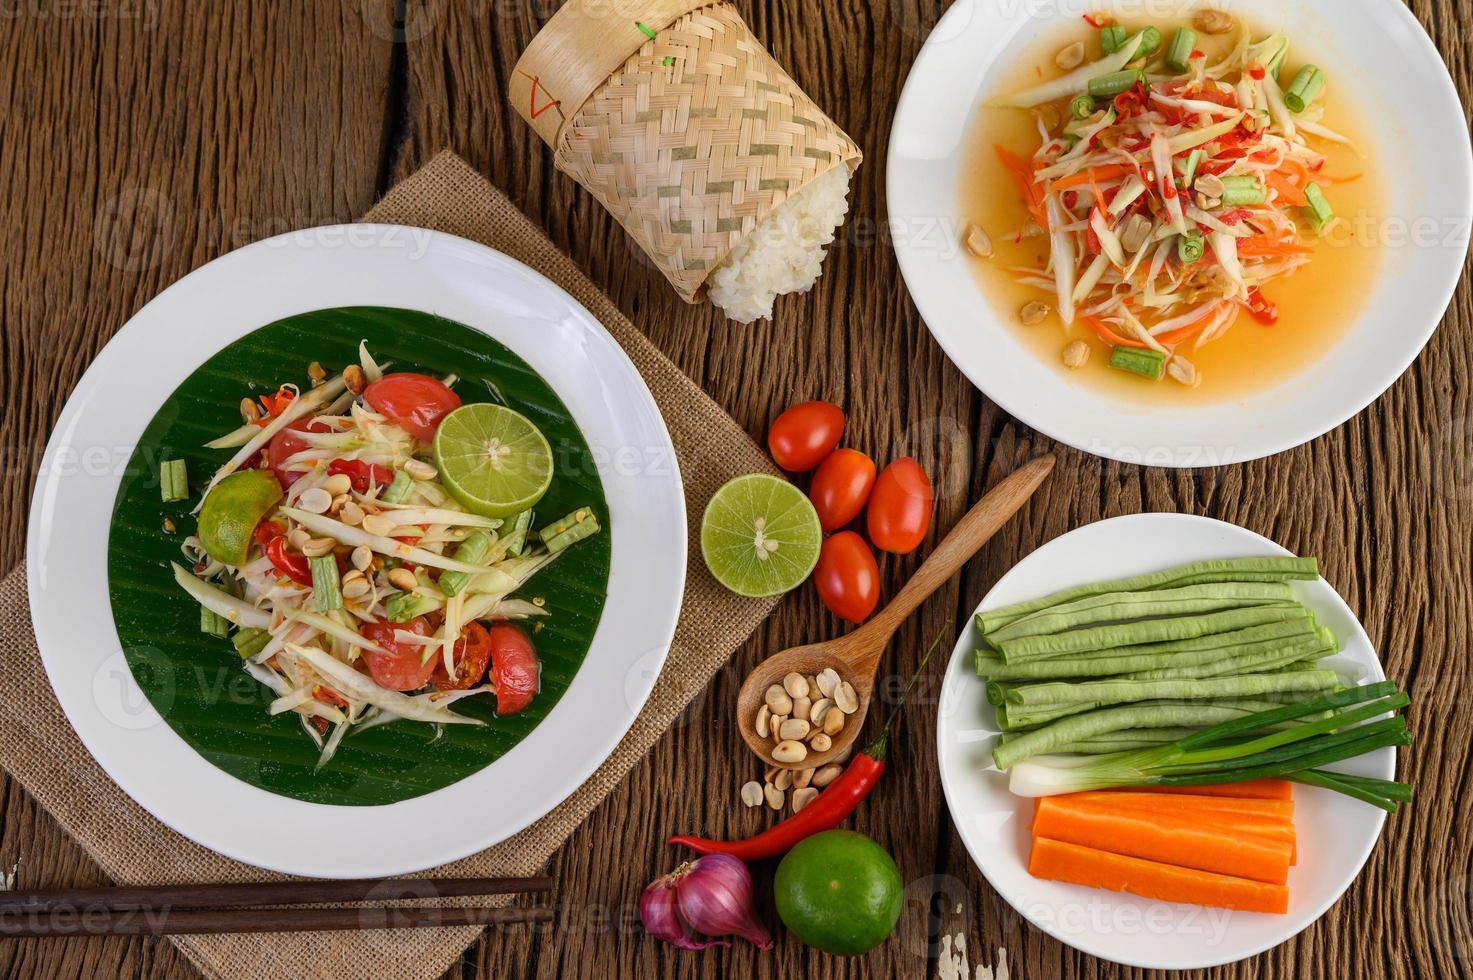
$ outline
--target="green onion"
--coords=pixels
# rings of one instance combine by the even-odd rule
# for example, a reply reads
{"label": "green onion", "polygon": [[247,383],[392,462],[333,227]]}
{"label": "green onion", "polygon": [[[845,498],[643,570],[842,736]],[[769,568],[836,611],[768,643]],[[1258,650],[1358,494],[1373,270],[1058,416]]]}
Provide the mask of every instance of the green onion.
{"label": "green onion", "polygon": [[1194,184],[1205,155],[1204,151],[1200,147],[1192,150],[1187,159],[1183,179],[1183,187],[1189,190]]}
{"label": "green onion", "polygon": [[1091,117],[1096,111],[1096,102],[1089,94],[1082,94],[1077,96],[1072,100],[1070,108],[1071,117],[1075,120],[1085,120]]}
{"label": "green onion", "polygon": [[1160,30],[1154,26],[1147,26],[1139,34],[1142,40],[1139,47],[1135,53],[1137,59],[1151,55],[1161,47],[1163,40],[1163,36]]}
{"label": "green onion", "polygon": [[309,563],[313,584],[316,609],[321,613],[343,608],[343,598],[340,586],[340,578],[335,555],[329,554],[310,558]]}
{"label": "green onion", "polygon": [[1174,72],[1183,73],[1190,69],[1191,54],[1195,49],[1197,37],[1196,32],[1190,28],[1181,27],[1174,34],[1166,59],[1167,66]]}
{"label": "green onion", "polygon": [[1123,26],[1117,24],[1100,28],[1099,32],[1103,53],[1107,55],[1117,53],[1124,45],[1128,37]]}
{"label": "green onion", "polygon": [[1231,207],[1264,204],[1267,199],[1267,189],[1253,175],[1220,178],[1225,186],[1221,199],[1223,205]]}
{"label": "green onion", "polygon": [[186,461],[182,458],[161,462],[160,477],[161,493],[162,501],[166,503],[179,501],[187,499],[189,495]]}
{"label": "green onion", "polygon": [[1289,49],[1289,40],[1285,37],[1276,54],[1270,60],[1266,67],[1275,79],[1279,79],[1281,73],[1282,67]]}
{"label": "green onion", "polygon": [[252,657],[259,653],[271,641],[271,635],[268,630],[255,627],[248,627],[238,630],[231,639],[234,647],[240,656],[244,659]]}
{"label": "green onion", "polygon": [[1087,85],[1088,94],[1095,99],[1111,99],[1130,90],[1145,80],[1145,72],[1138,70],[1124,70],[1092,78]]}
{"label": "green onion", "polygon": [[1325,228],[1335,217],[1335,212],[1320,186],[1316,183],[1310,182],[1305,189],[1305,193],[1308,203],[1307,207],[1310,214],[1311,223],[1317,232],[1322,232]]}
{"label": "green onion", "polygon": [[404,503],[412,490],[414,481],[404,470],[397,470],[391,482],[383,492],[381,498],[385,503]]}
{"label": "green onion", "polygon": [[580,508],[562,519],[542,529],[539,533],[539,537],[550,553],[557,553],[577,542],[597,534],[600,529],[596,516],[587,508]]}
{"label": "green onion", "polygon": [[420,616],[434,612],[442,608],[442,603],[435,599],[415,593],[398,593],[388,598],[385,603],[386,616],[390,622],[398,624],[406,623]]}
{"label": "green onion", "polygon": [[1177,247],[1178,258],[1184,264],[1190,264],[1201,260],[1205,254],[1205,238],[1199,230],[1193,229],[1184,234],[1178,236]]}
{"label": "green onion", "polygon": [[1300,70],[1284,95],[1284,101],[1287,107],[1295,113],[1303,113],[1307,107],[1321,92],[1325,84],[1325,74],[1315,65],[1305,65]]}
{"label": "green onion", "polygon": [[508,557],[519,557],[523,554],[534,516],[532,509],[520,513],[512,521],[505,538],[505,552]]}
{"label": "green onion", "polygon": [[1140,375],[1153,380],[1160,380],[1164,372],[1165,354],[1154,350],[1123,347],[1114,347],[1109,363],[1111,368]]}
{"label": "green onion", "polygon": [[[485,531],[479,530],[465,537],[452,555],[456,560],[474,564],[483,563],[490,552],[493,541],[492,535]],[[448,596],[454,596],[460,593],[473,577],[470,572],[446,571],[440,575],[439,587]]]}
{"label": "green onion", "polygon": [[[1046,729],[1011,740],[994,748],[994,763],[1010,772],[1010,790],[1020,796],[1038,796],[1126,786],[1190,786],[1273,778],[1295,778],[1341,792],[1390,811],[1409,798],[1410,788],[1388,781],[1318,772],[1320,767],[1388,746],[1411,744],[1402,718],[1372,721],[1380,715],[1407,707],[1409,698],[1383,682],[1334,693],[1307,702],[1279,707],[1220,722],[1168,745],[1103,756],[1080,764],[1074,760],[1058,765],[1024,759],[1112,731],[1086,715],[1066,719]],[[1175,727],[1184,724],[1184,709],[1174,706],[1140,705],[1118,712],[1113,724],[1128,717],[1134,728]]]}
{"label": "green onion", "polygon": [[224,638],[228,635],[231,624],[230,620],[205,606],[200,605],[200,629],[202,633]]}

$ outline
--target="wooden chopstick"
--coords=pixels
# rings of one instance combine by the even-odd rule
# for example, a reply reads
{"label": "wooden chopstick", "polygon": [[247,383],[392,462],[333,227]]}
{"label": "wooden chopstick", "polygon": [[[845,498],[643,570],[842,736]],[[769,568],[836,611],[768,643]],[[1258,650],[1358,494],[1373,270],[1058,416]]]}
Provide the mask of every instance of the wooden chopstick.
{"label": "wooden chopstick", "polygon": [[38,912],[60,909],[99,911],[124,911],[148,909],[205,909],[249,905],[299,905],[348,902],[410,900],[523,893],[546,893],[553,887],[550,877],[510,878],[382,879],[301,881],[0,892],[0,914]]}
{"label": "wooden chopstick", "polygon": [[551,908],[375,907],[308,909],[119,910],[57,907],[46,911],[0,915],[0,938],[71,936],[277,933],[499,925],[553,921]]}

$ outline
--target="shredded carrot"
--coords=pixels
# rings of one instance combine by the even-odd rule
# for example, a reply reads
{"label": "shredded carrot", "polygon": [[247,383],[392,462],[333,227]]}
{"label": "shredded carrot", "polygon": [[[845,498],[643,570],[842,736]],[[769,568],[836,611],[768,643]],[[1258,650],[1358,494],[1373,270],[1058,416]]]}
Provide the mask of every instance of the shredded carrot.
{"label": "shredded carrot", "polygon": [[1266,235],[1258,235],[1237,241],[1237,252],[1240,257],[1303,255],[1313,254],[1314,250],[1310,247],[1290,242],[1285,242]]}
{"label": "shredded carrot", "polygon": [[1276,172],[1271,171],[1265,173],[1265,179],[1269,187],[1276,191],[1282,201],[1293,206],[1307,206],[1308,200],[1303,190],[1291,183],[1289,179]]}
{"label": "shredded carrot", "polygon": [[1061,178],[1053,183],[1053,190],[1061,190],[1093,184],[1118,178],[1135,172],[1133,167],[1121,164],[1091,168],[1069,176]]}
{"label": "shredded carrot", "polygon": [[1313,179],[1317,182],[1334,184],[1354,182],[1362,178],[1364,174],[1360,173],[1344,176],[1334,176],[1322,173],[1314,174]]}
{"label": "shredded carrot", "polygon": [[1012,177],[1031,215],[1040,225],[1047,227],[1048,222],[1044,211],[1042,193],[1036,184],[1033,176],[1023,160],[998,143],[995,147],[997,155]]}
{"label": "shredded carrot", "polygon": [[1028,871],[1035,877],[1130,893],[1149,899],[1222,907],[1245,911],[1285,914],[1288,910],[1288,890],[1286,886],[1269,884],[1231,876],[1178,867],[1138,858],[1112,854],[1092,848],[1036,837],[1033,842]]}
{"label": "shredded carrot", "polygon": [[1158,342],[1165,346],[1170,346],[1178,344],[1196,335],[1206,328],[1221,311],[1221,304],[1216,304],[1196,320],[1182,327],[1157,336]]}
{"label": "shredded carrot", "polygon": [[1115,346],[1122,346],[1140,348],[1144,348],[1148,345],[1138,340],[1127,338],[1115,333],[1102,321],[1095,317],[1089,316],[1080,316],[1080,320],[1105,343]]}
{"label": "shredded carrot", "polygon": [[1140,808],[1107,806],[1063,797],[1050,797],[1040,800],[1031,831],[1037,836],[1188,868],[1238,876],[1275,884],[1286,884],[1292,848],[1288,842],[1252,835],[1244,835],[1217,825]]}

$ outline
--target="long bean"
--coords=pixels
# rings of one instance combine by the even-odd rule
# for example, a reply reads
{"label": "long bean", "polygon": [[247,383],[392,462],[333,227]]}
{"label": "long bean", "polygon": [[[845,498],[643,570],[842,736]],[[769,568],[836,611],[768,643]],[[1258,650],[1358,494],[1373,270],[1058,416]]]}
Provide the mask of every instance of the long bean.
{"label": "long bean", "polygon": [[1331,633],[1330,637],[1319,635],[1304,641],[1234,655],[1193,665],[1181,665],[1123,674],[1125,678],[1135,680],[1157,680],[1219,677],[1234,674],[1267,672],[1289,666],[1299,661],[1315,660],[1332,655],[1339,648]]}
{"label": "long bean", "polygon": [[1288,674],[1255,674],[1206,679],[1152,680],[1101,680],[1075,684],[1061,683],[1032,684],[1015,687],[1006,694],[1007,704],[1033,708],[1044,708],[1080,703],[1105,704],[1160,699],[1200,699],[1250,697],[1271,693],[1319,692],[1332,690],[1339,682],[1334,671],[1321,670]]}
{"label": "long bean", "polygon": [[[1002,731],[1028,731],[1054,724],[1062,720],[1102,709],[1118,707],[1129,702],[1073,702],[1042,707],[1007,704],[996,707],[995,712]],[[1311,701],[1324,692],[1316,690],[1293,692],[1272,692],[1248,698],[1220,698],[1211,703],[1224,704],[1251,701],[1266,710],[1284,705]],[[1195,703],[1188,701],[1163,701],[1159,703]]]}
{"label": "long bean", "polygon": [[1174,34],[1166,59],[1166,63],[1171,70],[1178,73],[1184,73],[1190,69],[1191,55],[1196,46],[1197,34],[1192,28],[1180,27]]}
{"label": "long bean", "polygon": [[1088,596],[1119,592],[1142,591],[1216,582],[1313,580],[1319,577],[1317,560],[1313,558],[1277,557],[1246,558],[1206,560],[1182,565],[1156,572],[1076,586],[1035,599],[980,613],[977,617],[979,628],[983,633],[991,632],[1012,621],[1039,610]]}
{"label": "long bean", "polygon": [[1150,620],[1082,629],[1060,634],[1026,637],[1001,643],[998,649],[1004,662],[1014,663],[1140,644],[1185,640],[1303,617],[1302,607],[1288,603],[1229,610],[1196,617]]}
{"label": "long bean", "polygon": [[1023,637],[1055,633],[1092,625],[1138,619],[1197,614],[1256,605],[1293,601],[1293,591],[1287,583],[1214,583],[1177,588],[1135,592],[1122,592],[1086,597],[1033,613],[984,636],[994,646],[1004,641]]}

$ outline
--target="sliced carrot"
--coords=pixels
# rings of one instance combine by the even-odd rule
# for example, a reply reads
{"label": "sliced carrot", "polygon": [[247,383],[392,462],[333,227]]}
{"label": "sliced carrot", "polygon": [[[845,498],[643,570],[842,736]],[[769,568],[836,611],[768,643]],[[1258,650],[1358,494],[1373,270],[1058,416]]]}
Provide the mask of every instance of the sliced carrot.
{"label": "sliced carrot", "polygon": [[1244,877],[1274,884],[1286,884],[1290,864],[1291,844],[1254,835],[1245,835],[1208,823],[1127,807],[1114,808],[1072,801],[1065,797],[1048,797],[1038,805],[1032,829],[1037,836],[1184,867]]}
{"label": "sliced carrot", "polygon": [[[1287,843],[1290,847],[1289,862],[1291,866],[1297,864],[1297,832],[1291,819],[1223,811],[1200,810],[1189,814],[1178,812],[1172,814],[1172,819],[1189,820],[1193,823],[1212,826],[1230,832],[1246,836],[1254,836]],[[1161,814],[1161,808],[1152,801],[1141,802],[1129,801],[1122,805],[1112,799],[1096,805],[1119,810],[1155,815]],[[1071,797],[1065,796],[1060,798],[1068,801]],[[1117,800],[1121,794],[1115,794]]]}
{"label": "sliced carrot", "polygon": [[1231,783],[1182,787],[1160,785],[1128,789],[1124,792],[1198,796],[1206,796],[1271,800],[1293,800],[1292,782],[1280,779],[1260,779]]}
{"label": "sliced carrot", "polygon": [[1129,893],[1148,899],[1221,907],[1244,911],[1284,914],[1288,912],[1288,888],[1284,886],[1175,866],[1040,837],[1034,837],[1028,870],[1034,877]]}
{"label": "sliced carrot", "polygon": [[1093,184],[1118,178],[1135,172],[1135,168],[1124,164],[1119,164],[1090,168],[1066,177],[1061,178],[1053,183],[1052,187],[1056,191]]}
{"label": "sliced carrot", "polygon": [[1166,812],[1185,814],[1205,812],[1222,812],[1246,814],[1292,821],[1295,807],[1292,800],[1265,800],[1230,797],[1192,796],[1174,794],[1124,793],[1113,791],[1098,791],[1069,795],[1086,801],[1108,806],[1113,799],[1121,805],[1128,804],[1158,808]]}
{"label": "sliced carrot", "polygon": [[1116,346],[1122,346],[1138,348],[1145,348],[1147,345],[1137,340],[1124,337],[1114,332],[1102,321],[1095,317],[1082,315],[1079,319],[1104,342]]}
{"label": "sliced carrot", "polygon": [[1039,224],[1046,227],[1048,223],[1044,210],[1042,193],[1036,184],[1033,174],[1022,159],[998,143],[994,148],[999,158],[1012,177],[1030,213]]}
{"label": "sliced carrot", "polygon": [[1302,189],[1290,182],[1287,178],[1276,172],[1265,172],[1265,179],[1268,186],[1276,191],[1282,201],[1293,206],[1305,206],[1308,202],[1306,195]]}
{"label": "sliced carrot", "polygon": [[1289,242],[1282,242],[1265,235],[1259,235],[1239,240],[1237,244],[1237,252],[1240,257],[1313,254],[1314,248]]}

